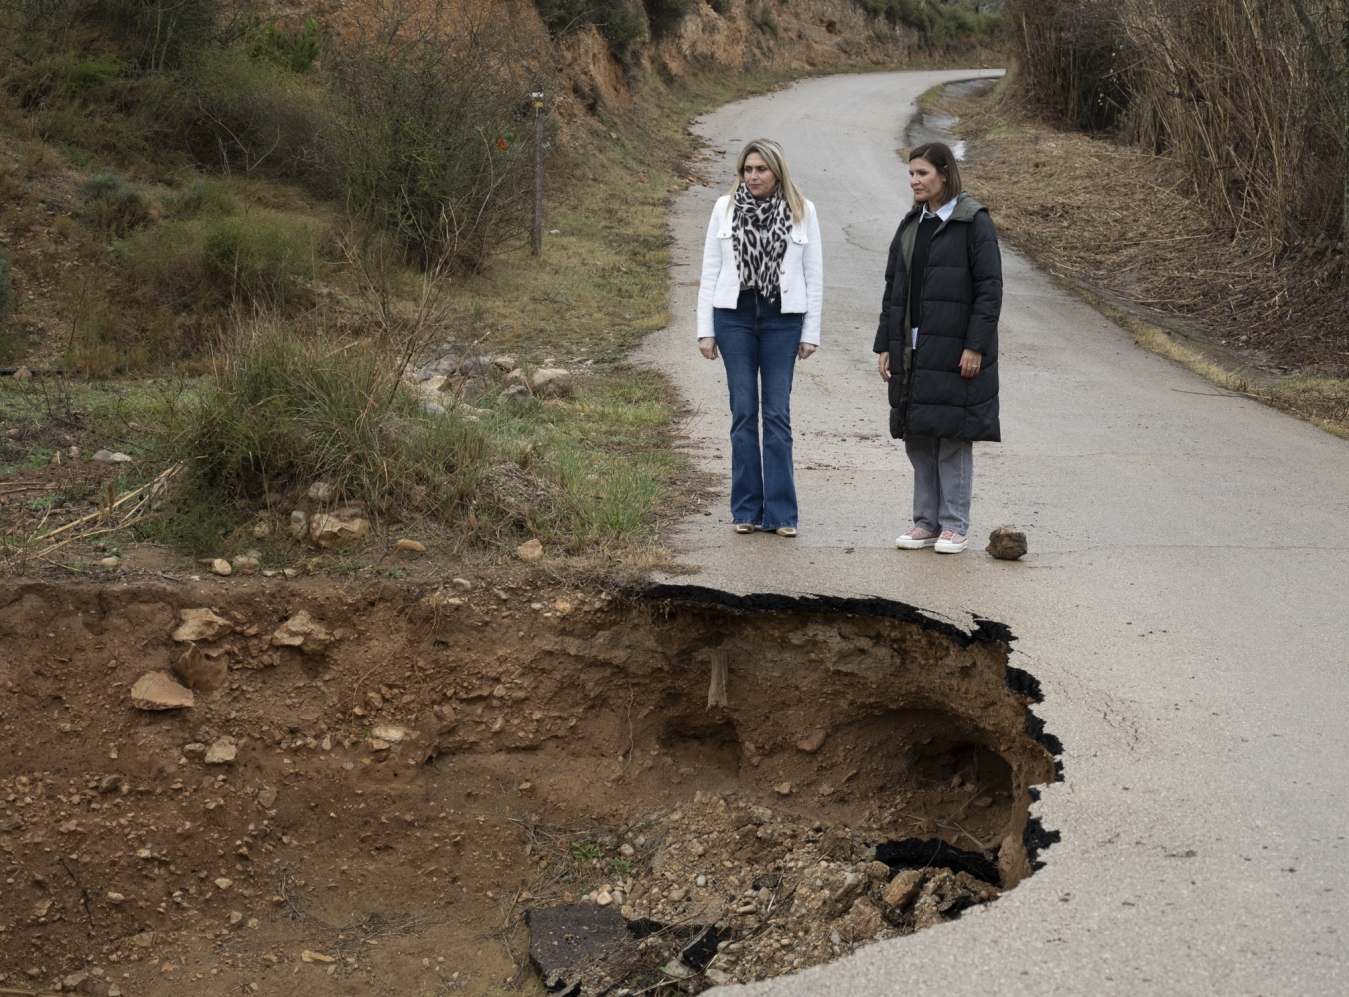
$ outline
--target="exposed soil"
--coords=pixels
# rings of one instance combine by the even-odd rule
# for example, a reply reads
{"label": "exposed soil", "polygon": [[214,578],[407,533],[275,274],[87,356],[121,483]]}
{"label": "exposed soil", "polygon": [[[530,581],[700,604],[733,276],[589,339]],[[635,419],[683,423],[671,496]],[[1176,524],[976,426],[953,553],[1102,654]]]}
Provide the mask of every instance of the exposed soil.
{"label": "exposed soil", "polygon": [[[629,932],[616,958],[588,970],[586,993],[624,993],[690,973],[680,986],[694,992],[713,980],[760,978],[825,961],[873,939],[915,930],[994,897],[1030,871],[1022,840],[1039,840],[1026,821],[1033,785],[1054,779],[1054,759],[1030,734],[1033,679],[1006,666],[1006,634],[987,624],[970,637],[891,603],[697,605],[691,589],[635,599],[533,579],[480,575],[440,590],[379,579],[358,590],[323,578],[58,583],[8,579],[0,591],[0,986],[120,994],[225,991],[543,993],[529,959],[525,912],[575,903],[577,910],[619,909]],[[224,684],[184,709],[150,712],[132,707],[129,688],[148,671],[168,672],[187,645],[172,639],[183,609],[212,608],[230,631],[197,644],[207,662],[229,662]],[[325,652],[311,655],[269,641],[279,625],[303,609],[333,638]],[[942,863],[872,848],[908,838],[948,841],[983,878]],[[907,865],[927,866],[901,904],[885,902],[890,876]],[[708,707],[712,671],[727,664],[726,705]],[[233,761],[206,763],[233,738]]]}

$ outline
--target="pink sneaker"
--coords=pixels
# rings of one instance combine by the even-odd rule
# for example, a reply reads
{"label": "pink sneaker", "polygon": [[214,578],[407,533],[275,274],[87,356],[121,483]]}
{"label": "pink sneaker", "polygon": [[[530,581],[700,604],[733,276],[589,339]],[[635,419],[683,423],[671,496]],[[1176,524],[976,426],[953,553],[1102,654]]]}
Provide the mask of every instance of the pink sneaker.
{"label": "pink sneaker", "polygon": [[944,530],[934,544],[936,553],[957,553],[963,551],[967,545],[967,536],[948,530]]}
{"label": "pink sneaker", "polygon": [[938,542],[938,535],[918,526],[914,527],[896,539],[896,547],[900,549],[920,549],[935,546]]}

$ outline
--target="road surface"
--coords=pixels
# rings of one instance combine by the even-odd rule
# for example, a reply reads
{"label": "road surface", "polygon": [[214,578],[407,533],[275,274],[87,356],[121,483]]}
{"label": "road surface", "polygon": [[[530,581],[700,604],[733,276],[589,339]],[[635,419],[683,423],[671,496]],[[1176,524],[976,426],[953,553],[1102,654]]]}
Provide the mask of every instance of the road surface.
{"label": "road surface", "polygon": [[[729,480],[728,410],[723,368],[696,353],[694,314],[703,236],[712,202],[729,184],[740,142],[765,135],[784,143],[794,178],[819,206],[827,279],[822,349],[797,368],[793,405],[801,537],[733,536],[724,495],[678,530],[676,545],[702,574],[680,580],[735,590],[885,596],[967,624],[972,613],[1007,623],[1016,635],[1014,662],[1040,678],[1048,698],[1037,710],[1065,744],[1063,782],[1046,787],[1034,812],[1063,839],[1043,855],[1047,867],[995,903],[935,929],[871,946],[831,965],[749,987],[756,994],[832,997],[836,995],[1340,995],[1349,992],[1349,727],[1349,443],[1210,384],[1132,344],[1131,337],[1013,253],[1005,251],[1006,290],[1001,329],[1002,444],[975,444],[974,545],[960,556],[894,550],[893,539],[909,525],[911,477],[901,444],[888,438],[887,406],[871,352],[888,242],[910,199],[898,150],[917,96],[939,82],[979,75],[967,71],[844,75],[814,80],[722,108],[694,125],[721,156],[712,187],[693,187],[674,206],[673,325],[647,340],[640,357],[669,373],[694,407],[690,445],[697,464]],[[1004,523],[1026,530],[1032,552],[1020,562],[996,562],[979,549],[990,529]]]}

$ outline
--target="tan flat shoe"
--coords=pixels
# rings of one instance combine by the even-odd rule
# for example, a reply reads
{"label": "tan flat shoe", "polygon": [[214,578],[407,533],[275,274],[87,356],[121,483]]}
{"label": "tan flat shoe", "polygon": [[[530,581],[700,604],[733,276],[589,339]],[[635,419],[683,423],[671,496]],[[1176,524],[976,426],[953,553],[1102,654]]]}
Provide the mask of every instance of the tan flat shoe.
{"label": "tan flat shoe", "polygon": [[785,527],[780,527],[775,531],[777,535],[789,538],[794,538],[798,535],[796,527],[784,526]]}
{"label": "tan flat shoe", "polygon": [[755,528],[753,524],[745,523],[734,524],[734,531],[738,534],[749,534],[754,532]]}

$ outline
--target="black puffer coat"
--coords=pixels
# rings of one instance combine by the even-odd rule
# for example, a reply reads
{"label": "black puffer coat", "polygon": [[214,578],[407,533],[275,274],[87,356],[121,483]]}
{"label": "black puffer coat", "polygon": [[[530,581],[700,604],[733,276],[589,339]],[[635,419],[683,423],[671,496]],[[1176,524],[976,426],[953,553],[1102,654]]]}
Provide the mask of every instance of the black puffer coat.
{"label": "black puffer coat", "polygon": [[[915,353],[906,308],[910,264],[922,208],[916,206],[902,219],[889,251],[885,292],[873,350],[890,354],[891,435],[902,439],[907,433],[949,439],[1000,441],[997,353],[997,330],[1002,298],[1001,258],[996,231],[987,209],[962,192],[951,217],[932,235],[925,274],[912,276],[922,301],[922,321]],[[965,348],[982,352],[980,372],[972,379],[961,378],[958,364]]]}

